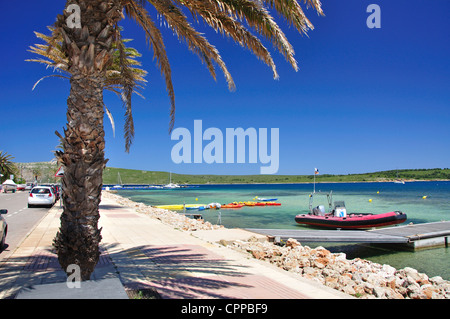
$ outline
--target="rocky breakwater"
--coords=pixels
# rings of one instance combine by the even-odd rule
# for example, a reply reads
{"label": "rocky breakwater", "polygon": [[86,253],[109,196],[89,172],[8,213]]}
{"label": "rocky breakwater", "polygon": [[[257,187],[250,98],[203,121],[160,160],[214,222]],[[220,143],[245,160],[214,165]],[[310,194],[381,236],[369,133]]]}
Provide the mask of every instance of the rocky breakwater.
{"label": "rocky breakwater", "polygon": [[398,270],[388,265],[383,265],[358,258],[349,261],[344,253],[333,253],[322,247],[312,248],[304,246],[294,239],[289,239],[283,247],[269,242],[247,241],[237,240],[230,246],[250,253],[254,258],[267,261],[281,268],[354,296],[362,298],[399,299],[450,299],[450,282],[445,280],[438,276],[430,278],[426,275],[408,267]]}
{"label": "rocky breakwater", "polygon": [[134,208],[137,212],[145,214],[151,217],[159,220],[165,224],[172,226],[177,229],[185,231],[207,230],[211,230],[225,228],[221,225],[214,225],[209,222],[202,219],[193,219],[185,216],[176,212],[164,209],[153,207],[142,203],[138,203],[126,198],[120,196],[108,191],[103,191],[102,194],[103,197],[113,199],[118,203],[125,206],[129,207]]}

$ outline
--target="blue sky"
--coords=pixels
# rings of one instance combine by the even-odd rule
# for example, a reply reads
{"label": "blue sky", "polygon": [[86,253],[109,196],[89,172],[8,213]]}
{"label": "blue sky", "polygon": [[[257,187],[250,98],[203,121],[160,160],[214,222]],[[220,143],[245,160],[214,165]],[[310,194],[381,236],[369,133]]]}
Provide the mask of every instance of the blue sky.
{"label": "blue sky", "polygon": [[[202,120],[203,128],[217,127],[225,133],[226,128],[279,128],[279,174],[313,174],[315,166],[323,173],[340,174],[370,172],[389,169],[450,167],[450,56],[449,21],[450,2],[445,0],[417,1],[393,0],[322,0],[325,17],[320,17],[311,9],[305,11],[315,27],[305,38],[277,18],[295,50],[300,69],[297,73],[270,44],[266,43],[276,63],[280,79],[274,81],[270,68],[244,49],[201,25],[200,28],[220,52],[237,86],[236,92],[229,92],[223,75],[217,70],[217,81],[213,80],[198,58],[166,28],[162,27],[167,51],[171,64],[177,107],[175,127],[183,127],[193,131],[194,119]],[[41,65],[23,61],[34,56],[27,51],[28,46],[38,42],[32,31],[44,32],[64,8],[65,1],[43,0],[17,3],[9,1],[2,3],[3,16],[0,20],[1,66],[0,79],[0,149],[14,156],[17,162],[49,161],[59,141],[53,131],[62,132],[66,119],[66,102],[70,87],[68,81],[52,78],[42,81],[33,92],[32,85],[41,77],[52,73]],[[135,139],[129,154],[124,152],[123,125],[123,108],[116,96],[105,92],[105,101],[116,120],[116,134],[114,138],[109,120],[105,118],[107,166],[195,174],[259,174],[262,164],[175,164],[171,158],[171,149],[177,142],[170,139],[168,132],[169,118],[169,101],[163,80],[153,60],[153,53],[147,48],[144,35],[128,18],[123,23],[125,37],[135,39],[131,44],[143,54],[141,60],[148,73],[144,100],[136,95],[133,102],[135,125]],[[366,7],[373,2],[381,7],[381,29],[368,29]]]}

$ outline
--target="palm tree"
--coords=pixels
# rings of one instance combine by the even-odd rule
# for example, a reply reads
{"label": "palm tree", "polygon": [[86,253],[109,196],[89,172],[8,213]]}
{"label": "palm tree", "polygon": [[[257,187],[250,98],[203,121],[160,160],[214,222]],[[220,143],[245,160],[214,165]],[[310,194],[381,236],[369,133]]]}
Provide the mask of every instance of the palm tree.
{"label": "palm tree", "polygon": [[0,183],[7,179],[9,179],[10,175],[11,175],[15,174],[16,170],[17,170],[15,164],[11,161],[15,158],[9,154],[3,151],[0,151],[0,174],[3,176],[0,176]]}
{"label": "palm tree", "polygon": [[[125,107],[127,107],[126,101],[123,97],[122,93],[124,89],[123,88],[122,82],[126,81],[134,83],[133,93],[143,97],[139,90],[144,88],[145,78],[148,72],[140,68],[141,64],[137,59],[142,56],[136,49],[124,46],[132,39],[121,39],[122,44],[130,72],[122,74],[120,71],[121,64],[120,59],[121,59],[120,52],[117,48],[116,42],[111,46],[115,49],[113,53],[111,65],[106,69],[105,89],[115,93],[123,100]],[[45,76],[40,79],[33,85],[33,91],[42,80],[51,77],[56,77],[66,79],[70,79],[69,66],[69,58],[62,48],[62,36],[59,35],[56,42],[54,41],[51,50],[48,43],[52,40],[52,37],[39,32],[35,32],[36,37],[44,41],[46,44],[35,44],[35,46],[30,46],[29,52],[34,53],[40,57],[36,59],[30,59],[24,60],[30,62],[37,62],[52,68],[59,73]],[[126,112],[124,132],[126,143],[126,151],[128,152],[134,132],[134,128],[132,124],[131,112]],[[108,108],[104,105],[105,110],[110,120],[113,130],[113,134],[115,134],[115,128],[114,119]],[[59,149],[63,150],[63,139],[57,131],[56,133],[60,138]],[[55,28],[47,27],[53,33]]]}
{"label": "palm tree", "polygon": [[[72,24],[72,12],[65,12],[57,17],[52,36],[49,40],[47,53],[57,45],[58,39],[62,37],[61,51],[68,57],[67,71],[70,75],[71,90],[67,102],[67,127],[64,131],[63,145],[65,151],[58,153],[59,160],[64,166],[64,176],[62,180],[64,208],[61,218],[61,227],[54,241],[59,261],[64,270],[72,263],[80,266],[82,280],[88,280],[98,261],[101,236],[98,224],[103,170],[107,162],[104,157],[103,95],[109,66],[113,63],[113,55],[118,49],[121,93],[126,105],[126,117],[131,119],[131,99],[136,83],[130,80],[130,66],[127,61],[118,23],[124,18],[123,11],[144,30],[148,44],[164,77],[170,101],[170,118],[169,131],[174,127],[175,97],[171,77],[171,70],[161,33],[145,6],[152,6],[158,15],[180,40],[185,41],[191,51],[197,54],[214,78],[216,78],[215,66],[219,67],[225,76],[230,90],[235,88],[233,80],[218,51],[189,21],[185,11],[190,13],[194,22],[202,20],[216,31],[248,49],[271,68],[275,79],[278,75],[273,59],[258,37],[263,37],[273,44],[297,71],[297,63],[294,58],[294,50],[269,11],[274,9],[303,35],[313,27],[296,0],[126,0],[67,0],[66,6],[79,8],[81,27]],[[320,0],[304,0],[305,4],[314,8],[319,14],[323,15]],[[132,129],[132,119],[125,130]],[[131,138],[125,142],[131,143]]]}

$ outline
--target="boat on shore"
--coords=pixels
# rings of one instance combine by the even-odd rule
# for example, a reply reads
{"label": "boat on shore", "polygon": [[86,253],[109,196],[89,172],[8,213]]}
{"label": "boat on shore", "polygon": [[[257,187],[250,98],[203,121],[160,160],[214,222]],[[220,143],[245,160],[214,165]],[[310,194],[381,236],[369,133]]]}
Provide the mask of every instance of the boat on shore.
{"label": "boat on shore", "polygon": [[331,193],[326,194],[330,210],[327,214],[323,205],[312,207],[313,198],[315,193],[310,194],[309,207],[310,212],[307,214],[300,214],[295,216],[295,221],[299,224],[307,225],[324,228],[353,229],[367,229],[379,227],[383,227],[402,223],[406,221],[407,215],[400,211],[394,211],[380,214],[364,213],[347,213],[344,201],[335,201],[333,204],[332,195],[332,191]]}
{"label": "boat on shore", "polygon": [[17,185],[13,180],[9,179],[6,180],[6,181],[2,183],[2,188],[5,193],[8,191],[15,192],[17,189]]}

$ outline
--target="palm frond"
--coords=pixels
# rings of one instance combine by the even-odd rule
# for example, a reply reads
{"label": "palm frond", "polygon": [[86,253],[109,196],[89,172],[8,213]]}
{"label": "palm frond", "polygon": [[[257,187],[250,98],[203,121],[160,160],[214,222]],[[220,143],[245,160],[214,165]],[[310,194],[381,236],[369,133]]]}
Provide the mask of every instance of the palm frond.
{"label": "palm frond", "polygon": [[[131,47],[127,47],[124,45],[132,40],[130,39],[123,39],[120,35],[120,31],[118,26],[116,26],[117,39],[113,46],[114,50],[111,63],[105,72],[104,89],[109,90],[117,94],[122,101],[125,109],[125,125],[124,129],[125,141],[125,148],[128,153],[134,136],[134,127],[131,108],[131,98],[133,93],[143,97],[139,90],[144,88],[146,82],[145,77],[148,72],[140,68],[141,64],[136,58],[142,56],[137,50]],[[44,58],[38,59],[28,59],[25,61],[40,63],[52,68],[56,71],[60,71],[67,75],[59,75],[55,74],[42,77],[33,85],[33,91],[42,80],[51,77],[56,77],[70,79],[69,63],[69,59],[63,48],[63,35],[60,33],[55,33],[55,28],[49,27],[49,29],[52,33],[52,37],[41,33],[35,32],[37,38],[43,40],[46,44],[36,44],[30,47],[29,51]],[[115,135],[115,123],[112,115],[108,108],[104,105],[106,113],[113,129],[113,135]],[[50,41],[52,41],[52,45],[50,48]]]}
{"label": "palm frond", "polygon": [[115,137],[115,124],[114,119],[111,112],[109,110],[106,106],[105,104],[104,106],[105,110],[110,121],[112,127],[113,133],[113,137]]}
{"label": "palm frond", "polygon": [[220,2],[210,1],[188,0],[176,0],[181,4],[185,5],[191,12],[194,17],[201,16],[205,22],[217,32],[219,32],[223,35],[230,37],[237,43],[243,47],[251,50],[254,55],[259,58],[271,68],[275,79],[278,79],[278,75],[275,64],[269,51],[264,46],[259,39],[255,36],[236,19],[234,14],[226,13],[231,11],[224,8]]}
{"label": "palm frond", "polygon": [[324,15],[324,13],[321,7],[321,3],[320,0],[304,0],[304,2],[308,4],[308,8],[310,6],[314,8],[315,8],[319,15]]}
{"label": "palm frond", "polygon": [[7,153],[3,151],[0,151],[0,174],[4,175],[0,177],[0,182],[7,179],[16,172],[16,167],[14,163],[11,161],[15,158],[14,157]]}
{"label": "palm frond", "polygon": [[239,19],[243,20],[254,30],[259,34],[271,42],[278,51],[283,54],[286,59],[296,71],[298,69],[297,64],[294,58],[294,51],[292,46],[281,29],[274,20],[269,11],[265,8],[261,2],[248,0],[222,0],[223,7],[233,15],[237,16]]}
{"label": "palm frond", "polygon": [[[314,29],[313,25],[305,15],[301,7],[296,0],[263,0],[269,7],[273,8],[287,20],[289,24],[293,25],[301,34],[307,35],[308,30]],[[312,1],[320,3],[319,1]],[[308,1],[310,0],[305,0],[305,2]]]}
{"label": "palm frond", "polygon": [[137,1],[129,0],[124,3],[124,8],[126,13],[130,18],[134,19],[139,26],[144,30],[147,42],[151,49],[153,49],[154,58],[156,59],[158,66],[165,79],[166,87],[170,100],[171,107],[170,108],[170,117],[169,132],[171,132],[173,128],[175,119],[175,97],[171,74],[171,70],[165,47],[161,33],[153,21],[144,7],[142,1]]}
{"label": "palm frond", "polygon": [[[116,32],[116,38],[115,45],[117,49],[118,55],[118,63],[120,70],[119,69],[120,74],[119,81],[122,91],[121,95],[125,111],[124,138],[125,136],[125,149],[128,153],[132,143],[134,136],[134,124],[132,114],[132,96],[136,83],[134,75],[132,70],[128,61],[126,49],[123,41],[122,41],[120,32]],[[117,24],[115,28],[118,28]]]}
{"label": "palm frond", "polygon": [[153,5],[160,15],[164,17],[170,29],[177,35],[180,40],[186,41],[188,48],[199,56],[203,63],[207,64],[207,67],[214,79],[216,78],[214,68],[212,61],[216,62],[221,69],[226,79],[228,86],[231,91],[235,90],[235,84],[228,70],[217,49],[209,43],[207,39],[190,24],[181,9],[176,6],[172,1],[168,0],[146,0]]}
{"label": "palm frond", "polygon": [[61,75],[53,74],[55,75],[51,75],[45,76],[41,78],[36,82],[32,88],[33,91],[39,83],[46,78],[53,77],[57,77],[65,79],[70,79],[69,77]]}

